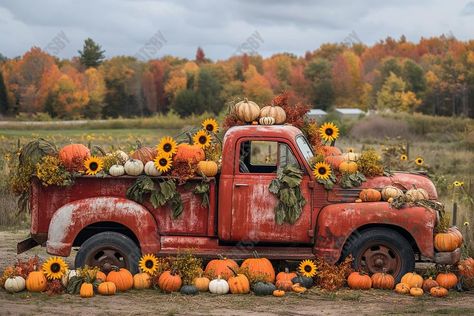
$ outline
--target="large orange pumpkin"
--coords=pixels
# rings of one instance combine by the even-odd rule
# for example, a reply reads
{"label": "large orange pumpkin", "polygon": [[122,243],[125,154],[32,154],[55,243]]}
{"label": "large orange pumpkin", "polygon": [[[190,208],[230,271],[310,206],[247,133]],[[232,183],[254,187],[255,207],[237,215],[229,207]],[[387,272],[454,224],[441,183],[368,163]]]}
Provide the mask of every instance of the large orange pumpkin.
{"label": "large orange pumpkin", "polygon": [[339,166],[339,170],[343,173],[350,173],[348,174],[356,173],[358,169],[358,166],[356,162],[350,161],[343,161]]}
{"label": "large orange pumpkin", "polygon": [[158,281],[158,285],[161,290],[168,293],[180,291],[179,290],[181,287],[182,283],[182,279],[181,278],[178,274],[173,271],[164,271],[160,276]]}
{"label": "large orange pumpkin", "polygon": [[436,278],[436,281],[439,285],[440,286],[445,288],[449,290],[450,289],[455,287],[458,282],[458,280],[457,276],[453,273],[439,273]]}
{"label": "large orange pumpkin", "polygon": [[460,275],[461,275],[468,278],[474,278],[474,259],[470,257],[460,261],[458,265],[458,267]]}
{"label": "large orange pumpkin", "polygon": [[114,283],[112,282],[103,282],[99,284],[97,289],[99,294],[104,295],[112,295],[116,294],[116,287]]}
{"label": "large orange pumpkin", "polygon": [[340,156],[342,155],[342,151],[337,147],[333,146],[322,146],[321,145],[320,150],[324,156]]}
{"label": "large orange pumpkin", "polygon": [[157,155],[157,153],[156,149],[149,147],[143,146],[140,142],[136,142],[138,143],[138,147],[130,156],[130,158],[134,158],[133,159],[142,161],[144,165],[149,161],[153,161]]}
{"label": "large orange pumpkin", "polygon": [[451,252],[458,248],[459,243],[459,239],[455,234],[448,232],[444,233],[437,233],[434,238],[434,246],[437,251],[442,252]]}
{"label": "large orange pumpkin", "polygon": [[407,284],[410,288],[414,287],[419,288],[421,288],[423,284],[423,277],[418,274],[415,272],[410,272],[412,273],[407,273],[402,277],[401,282]]}
{"label": "large orange pumpkin", "polygon": [[118,291],[126,291],[132,288],[133,286],[133,275],[126,269],[122,268],[118,270],[114,270],[108,273],[106,280],[106,281],[111,282],[115,284]]}
{"label": "large orange pumpkin", "polygon": [[367,290],[371,288],[372,286],[372,282],[371,278],[367,275],[359,272],[352,272],[349,276],[347,280],[348,286],[352,289]]}
{"label": "large orange pumpkin", "polygon": [[448,233],[450,233],[457,237],[458,239],[458,247],[462,247],[461,246],[463,242],[463,236],[461,232],[459,231],[457,227],[453,226],[448,229]]}
{"label": "large orange pumpkin", "polygon": [[376,202],[381,200],[381,194],[378,190],[372,189],[364,189],[360,192],[359,197],[360,199],[365,202]]}
{"label": "large orange pumpkin", "polygon": [[250,292],[250,284],[248,278],[243,274],[237,274],[235,270],[231,269],[230,268],[231,272],[232,270],[233,276],[229,277],[228,282],[229,288],[231,293],[234,294],[246,294]]}
{"label": "large orange pumpkin", "polygon": [[242,263],[241,267],[244,271],[246,270],[248,274],[250,279],[259,278],[263,278],[263,281],[268,282],[275,283],[275,271],[272,264],[268,259],[255,257],[256,258],[248,258]]}
{"label": "large orange pumpkin", "polygon": [[333,156],[327,156],[324,158],[325,162],[326,162],[331,165],[331,167],[337,170],[338,170],[341,164],[345,161],[341,155],[335,156],[335,155]]}
{"label": "large orange pumpkin", "polygon": [[59,158],[64,166],[70,171],[80,171],[84,170],[84,161],[90,157],[90,150],[85,146],[81,144],[71,144],[63,147],[59,152]]}
{"label": "large orange pumpkin", "polygon": [[222,259],[214,259],[209,262],[206,266],[205,270],[205,274],[209,276],[211,278],[209,279],[214,279],[218,277],[219,275],[223,279],[228,280],[229,277],[233,275],[233,273],[229,268],[236,270],[240,267],[238,265],[234,260],[225,258],[220,258]]}
{"label": "large orange pumpkin", "polygon": [[389,274],[383,273],[376,273],[371,276],[372,281],[372,284],[373,288],[378,289],[386,289],[390,290],[394,288],[395,284],[395,281],[393,276]]}
{"label": "large orange pumpkin", "polygon": [[47,282],[46,278],[42,272],[38,271],[34,271],[29,273],[26,280],[26,289],[31,292],[41,292],[45,291],[47,286]]}
{"label": "large orange pumpkin", "polygon": [[174,157],[174,161],[176,162],[195,163],[205,160],[205,154],[203,150],[200,146],[196,145],[191,145],[186,143],[182,143],[177,146],[177,151]]}
{"label": "large orange pumpkin", "polygon": [[133,276],[133,287],[136,289],[146,289],[151,287],[151,276],[147,273],[138,273]]}

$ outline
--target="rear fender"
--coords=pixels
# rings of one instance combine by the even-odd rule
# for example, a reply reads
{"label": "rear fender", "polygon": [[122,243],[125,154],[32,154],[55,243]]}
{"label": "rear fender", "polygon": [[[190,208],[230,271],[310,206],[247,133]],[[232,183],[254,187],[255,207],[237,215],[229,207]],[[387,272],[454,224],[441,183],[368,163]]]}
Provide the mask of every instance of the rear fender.
{"label": "rear fender", "polygon": [[48,254],[63,256],[69,256],[73,242],[82,229],[92,224],[100,222],[114,222],[123,225],[132,231],[139,241],[141,249],[143,253],[157,253],[160,249],[160,241],[157,224],[153,216],[146,208],[139,204],[128,199],[112,197],[99,197],[80,200],[69,203],[58,209],[54,214],[51,220],[48,232],[48,239],[46,245]]}
{"label": "rear fender", "polygon": [[385,202],[372,202],[370,203],[349,203],[329,205],[321,210],[316,224],[315,233],[316,238],[314,252],[316,256],[325,258],[328,262],[333,263],[337,262],[341,255],[344,246],[349,237],[360,228],[367,225],[374,226],[391,226],[397,228],[403,229],[411,235],[422,255],[430,258],[434,258],[433,239],[433,232],[436,221],[436,216],[435,211],[421,207],[412,207],[400,209],[390,208],[389,204]]}

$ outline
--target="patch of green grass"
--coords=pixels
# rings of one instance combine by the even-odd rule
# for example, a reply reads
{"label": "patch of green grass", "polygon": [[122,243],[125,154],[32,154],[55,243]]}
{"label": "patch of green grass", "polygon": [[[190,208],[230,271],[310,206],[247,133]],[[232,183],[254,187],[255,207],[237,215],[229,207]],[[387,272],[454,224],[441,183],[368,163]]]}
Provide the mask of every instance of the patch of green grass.
{"label": "patch of green grass", "polygon": [[433,314],[431,315],[474,315],[474,308],[457,307],[453,306],[454,307],[449,307],[437,309],[431,311],[429,312]]}

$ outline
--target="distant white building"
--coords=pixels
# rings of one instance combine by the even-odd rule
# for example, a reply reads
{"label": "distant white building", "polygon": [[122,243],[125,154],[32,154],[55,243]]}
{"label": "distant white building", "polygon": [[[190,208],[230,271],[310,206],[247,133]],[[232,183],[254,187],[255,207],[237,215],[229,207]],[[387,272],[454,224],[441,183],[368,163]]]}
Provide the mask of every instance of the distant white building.
{"label": "distant white building", "polygon": [[358,118],[361,116],[365,116],[366,114],[365,112],[357,108],[335,108],[335,113],[342,118]]}
{"label": "distant white building", "polygon": [[325,117],[327,114],[328,113],[323,110],[319,109],[312,109],[307,113],[307,117],[310,119],[314,119],[315,120]]}

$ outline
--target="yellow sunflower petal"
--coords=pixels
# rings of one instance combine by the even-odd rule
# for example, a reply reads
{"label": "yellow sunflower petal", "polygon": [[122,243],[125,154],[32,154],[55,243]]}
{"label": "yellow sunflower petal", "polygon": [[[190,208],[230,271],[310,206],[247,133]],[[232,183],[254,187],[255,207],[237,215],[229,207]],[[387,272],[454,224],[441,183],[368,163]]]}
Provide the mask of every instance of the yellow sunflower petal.
{"label": "yellow sunflower petal", "polygon": [[57,279],[61,279],[68,269],[68,266],[62,258],[58,257],[50,257],[47,261],[43,263],[42,268],[42,270],[46,277],[50,280]]}
{"label": "yellow sunflower petal", "polygon": [[176,153],[177,151],[177,143],[172,137],[168,136],[162,138],[157,146],[157,151],[158,155],[163,154],[161,153],[166,154],[170,156]]}
{"label": "yellow sunflower petal", "polygon": [[84,166],[86,170],[86,174],[89,175],[94,175],[98,173],[102,170],[103,166],[103,162],[102,158],[94,156],[90,156],[87,160],[84,161]]}
{"label": "yellow sunflower petal", "polygon": [[312,260],[311,260],[308,259],[301,262],[298,268],[298,270],[300,273],[302,275],[306,277],[314,277],[316,274],[316,266]]}
{"label": "yellow sunflower petal", "polygon": [[326,122],[321,126],[319,130],[321,138],[325,141],[330,142],[334,141],[335,140],[339,137],[339,129],[334,123],[330,122]]}
{"label": "yellow sunflower petal", "polygon": [[142,257],[139,262],[139,267],[141,271],[147,273],[151,275],[154,275],[158,269],[158,261],[157,257],[153,254],[147,254],[143,256]]}
{"label": "yellow sunflower petal", "polygon": [[317,180],[328,180],[331,174],[331,169],[329,164],[325,162],[317,162],[313,170],[313,173]]}
{"label": "yellow sunflower petal", "polygon": [[415,164],[419,166],[421,166],[425,163],[424,162],[423,158],[419,157],[418,156],[415,160]]}
{"label": "yellow sunflower petal", "polygon": [[170,170],[172,166],[172,161],[171,157],[167,154],[163,154],[163,153],[157,156],[154,161],[154,164],[157,170],[163,173],[164,173]]}
{"label": "yellow sunflower petal", "polygon": [[403,161],[407,161],[408,159],[407,155],[403,154],[400,156],[400,160]]}
{"label": "yellow sunflower petal", "polygon": [[199,130],[193,137],[193,141],[194,145],[197,145],[204,149],[205,148],[207,148],[211,143],[211,137],[207,131],[205,130]]}
{"label": "yellow sunflower petal", "polygon": [[203,129],[209,132],[216,133],[218,132],[219,126],[216,120],[212,118],[210,118],[203,121],[202,124]]}

